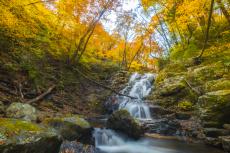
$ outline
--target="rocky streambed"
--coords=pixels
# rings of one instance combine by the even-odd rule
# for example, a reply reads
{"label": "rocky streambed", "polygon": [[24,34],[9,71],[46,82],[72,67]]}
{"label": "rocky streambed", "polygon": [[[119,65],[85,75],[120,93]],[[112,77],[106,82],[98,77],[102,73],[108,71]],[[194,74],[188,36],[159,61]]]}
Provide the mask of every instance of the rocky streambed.
{"label": "rocky streambed", "polygon": [[[113,95],[109,100],[105,102],[105,106],[111,114],[99,117],[84,119],[84,117],[79,115],[68,115],[57,117],[43,119],[41,123],[34,123],[37,118],[37,113],[35,108],[27,104],[17,103],[13,103],[7,110],[7,116],[10,118],[0,118],[0,152],[7,153],[96,153],[204,153],[208,152],[213,153],[219,153],[224,152],[217,148],[223,148],[228,153],[230,149],[229,127],[226,123],[224,131],[217,128],[205,128],[198,117],[192,112],[187,111],[183,112],[159,106],[146,99],[154,88],[153,83],[155,76],[152,74],[146,74],[142,75],[135,73],[131,77],[126,87],[121,92],[130,97],[119,96]],[[204,143],[212,144],[214,146],[208,146]],[[129,98],[136,97],[135,99]]]}

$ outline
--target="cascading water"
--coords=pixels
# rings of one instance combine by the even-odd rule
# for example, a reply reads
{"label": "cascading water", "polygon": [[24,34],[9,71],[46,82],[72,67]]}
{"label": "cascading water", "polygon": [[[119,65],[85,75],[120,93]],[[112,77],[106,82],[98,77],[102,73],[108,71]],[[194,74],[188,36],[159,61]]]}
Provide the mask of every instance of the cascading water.
{"label": "cascading water", "polygon": [[[97,149],[96,153],[207,153],[205,152],[214,153],[221,153],[213,148],[210,152],[210,148],[206,148],[205,146],[193,145],[186,144],[182,142],[177,141],[165,140],[155,140],[144,138],[138,141],[134,141],[123,135],[112,130],[108,129],[102,129],[96,128],[94,131],[95,145]],[[148,105],[144,103],[144,98],[149,95],[152,89],[152,83],[154,79],[154,74],[147,74],[141,75],[135,72],[131,77],[128,84],[121,92],[122,93],[128,95],[132,97],[136,97],[138,99],[132,99],[128,97],[122,96],[117,96],[116,101],[119,105],[119,109],[125,109],[129,111],[132,116],[140,120],[152,120]]]}
{"label": "cascading water", "polygon": [[143,120],[144,119],[151,119],[151,115],[149,109],[149,107],[144,103],[143,98],[144,98],[149,95],[152,89],[152,83],[154,79],[154,74],[150,74],[150,73],[142,75],[138,74],[139,73],[134,73],[131,77],[128,84],[121,92],[130,96],[133,97],[137,98],[138,99],[133,99],[129,97],[121,96],[117,96],[117,98],[119,105],[119,109],[124,109],[128,110],[133,117]]}
{"label": "cascading water", "polygon": [[[116,101],[119,105],[119,109],[125,109],[134,117],[141,120],[151,120],[151,116],[150,111],[148,105],[145,104],[143,98],[144,98],[149,95],[152,89],[152,83],[154,79],[154,74],[147,74],[141,75],[137,73],[134,73],[130,78],[128,85],[120,92],[124,94],[131,96],[129,97],[123,96],[118,96],[116,97]],[[136,152],[141,153],[152,153],[152,149],[145,147],[145,142],[141,141],[137,143],[137,142],[126,141],[125,137],[120,135],[113,131],[108,129],[95,129],[94,135],[95,139],[95,146],[104,152],[109,153],[124,153],[122,152],[132,153]],[[135,149],[133,149],[133,145],[137,145],[138,144],[142,144],[138,151]],[[135,99],[131,98],[130,97],[135,97]]]}

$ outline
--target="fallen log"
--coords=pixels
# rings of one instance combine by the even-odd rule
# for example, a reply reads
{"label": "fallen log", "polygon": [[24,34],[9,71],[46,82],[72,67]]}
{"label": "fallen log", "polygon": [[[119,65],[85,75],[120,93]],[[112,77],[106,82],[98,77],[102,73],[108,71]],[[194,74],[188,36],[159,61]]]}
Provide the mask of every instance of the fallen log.
{"label": "fallen log", "polygon": [[133,99],[139,99],[135,97],[134,97],[124,94],[120,93],[117,91],[111,88],[96,81],[90,78],[81,72],[77,69],[75,68],[76,71],[82,76],[86,79],[94,83],[95,84],[100,86],[104,88],[105,89],[109,90],[118,95],[127,97]]}
{"label": "fallen log", "polygon": [[189,82],[185,79],[184,80],[188,86],[192,91],[198,95],[200,95],[200,92],[193,88]]}
{"label": "fallen log", "polygon": [[56,85],[52,85],[49,89],[48,87],[48,90],[35,98],[28,101],[25,103],[29,103],[30,104],[38,101],[43,99],[43,98],[49,94],[53,91],[54,88],[55,90]]}

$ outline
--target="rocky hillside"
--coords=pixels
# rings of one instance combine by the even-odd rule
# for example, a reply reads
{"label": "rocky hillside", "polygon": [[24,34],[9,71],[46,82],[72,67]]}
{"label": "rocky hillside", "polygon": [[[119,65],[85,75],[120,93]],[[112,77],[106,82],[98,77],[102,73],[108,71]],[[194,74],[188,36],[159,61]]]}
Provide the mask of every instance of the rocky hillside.
{"label": "rocky hillside", "polygon": [[[181,60],[181,61],[171,58],[169,63],[165,65],[158,75],[155,82],[155,89],[151,96],[148,98],[152,103],[160,105],[169,110],[173,110],[177,114],[189,115],[193,117],[189,119],[193,125],[187,123],[184,126],[185,132],[192,137],[197,137],[219,147],[221,142],[220,140],[229,142],[230,128],[230,79],[230,49],[228,43],[223,45],[210,47],[206,52],[202,59],[201,63],[195,65],[192,59]],[[201,128],[197,126],[201,124]],[[226,140],[226,136],[228,136],[228,140]]]}

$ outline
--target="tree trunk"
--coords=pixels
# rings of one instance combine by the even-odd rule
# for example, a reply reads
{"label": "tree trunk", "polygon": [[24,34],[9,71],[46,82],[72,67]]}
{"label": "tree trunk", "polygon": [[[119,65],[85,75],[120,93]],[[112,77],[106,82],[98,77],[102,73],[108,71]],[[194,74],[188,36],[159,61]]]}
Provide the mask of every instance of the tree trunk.
{"label": "tree trunk", "polygon": [[141,51],[143,47],[143,43],[142,43],[133,57],[130,62],[127,70],[129,70],[133,62],[138,55]]}
{"label": "tree trunk", "polygon": [[209,14],[208,23],[206,33],[203,47],[201,53],[197,58],[200,59],[202,56],[206,48],[208,42],[209,36],[209,31],[210,29],[212,16],[214,4],[214,0],[212,0],[211,3]]}
{"label": "tree trunk", "polygon": [[228,12],[228,9],[227,11],[223,3],[222,4],[222,0],[216,0],[217,3],[222,12],[227,20],[230,26],[230,16]]}

